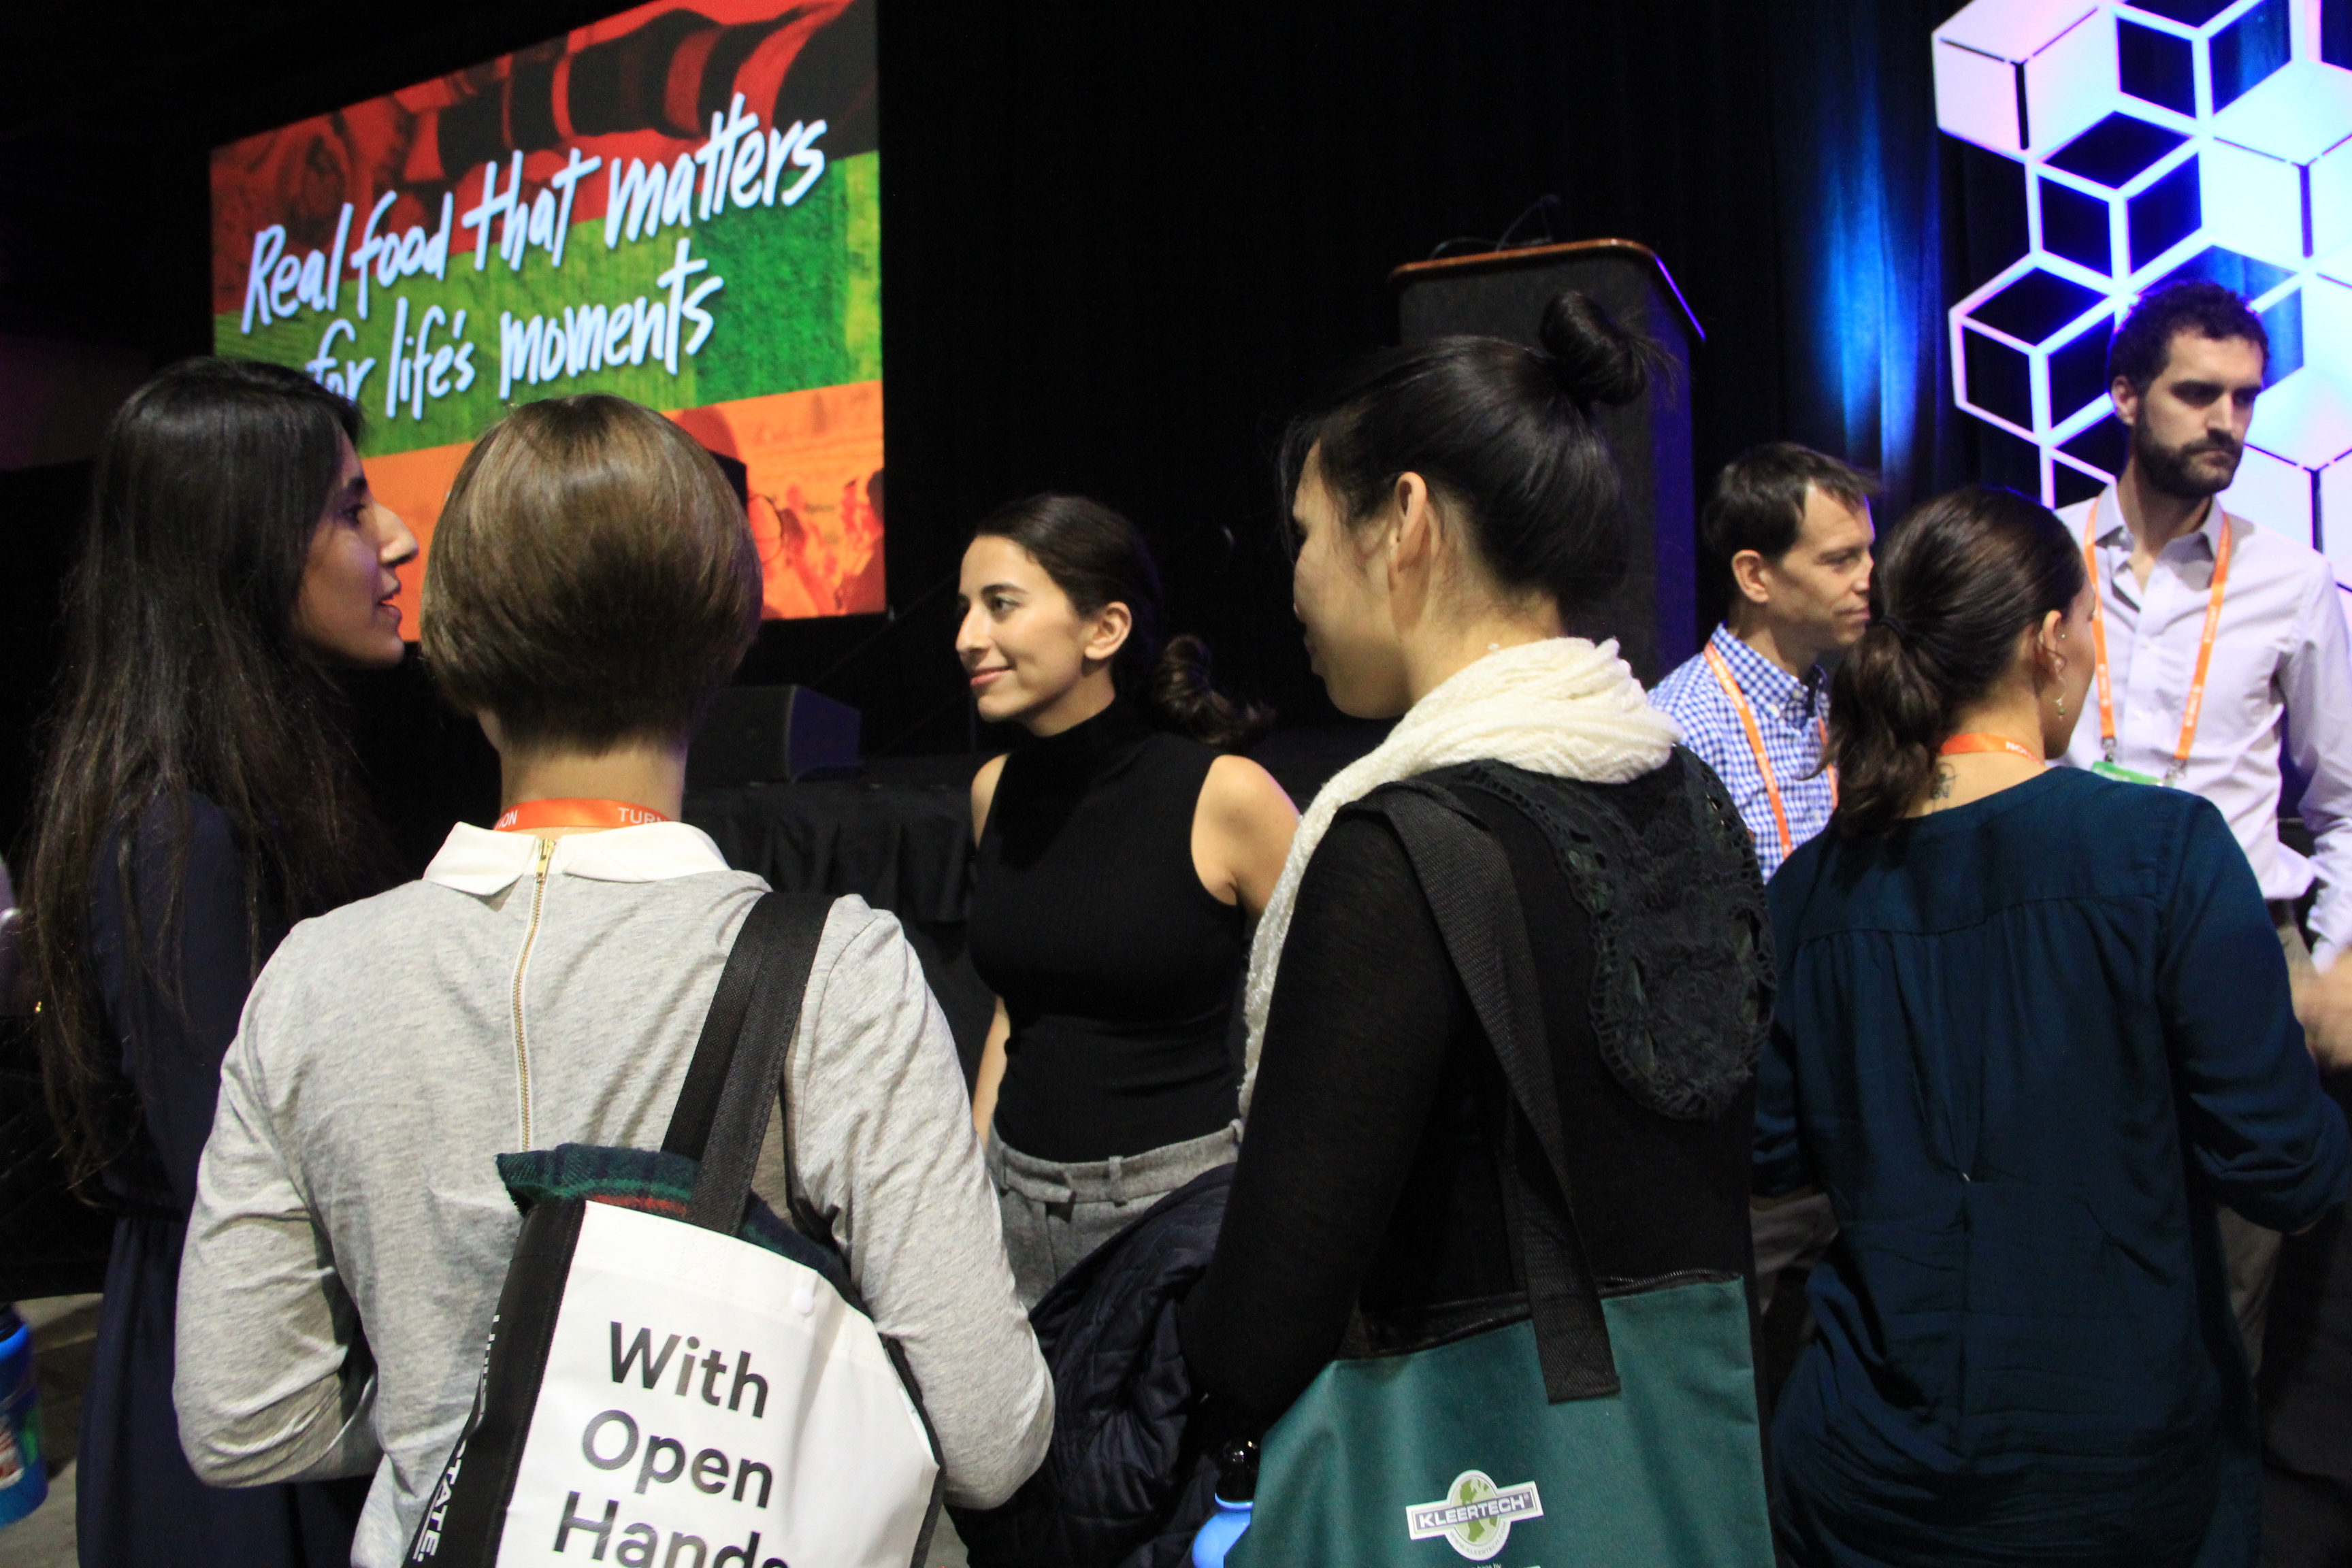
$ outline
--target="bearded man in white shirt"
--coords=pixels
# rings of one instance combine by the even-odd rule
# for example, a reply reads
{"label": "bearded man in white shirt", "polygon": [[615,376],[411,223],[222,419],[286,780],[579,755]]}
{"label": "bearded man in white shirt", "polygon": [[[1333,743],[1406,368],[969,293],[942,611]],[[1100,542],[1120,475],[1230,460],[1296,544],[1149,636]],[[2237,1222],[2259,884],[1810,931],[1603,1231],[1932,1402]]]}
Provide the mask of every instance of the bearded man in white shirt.
{"label": "bearded man in white shirt", "polygon": [[[2108,360],[2112,402],[2130,433],[2130,457],[2120,478],[2097,497],[2058,512],[2084,546],[2099,595],[2093,649],[2099,674],[2064,762],[2204,795],[2223,811],[2268,900],[2298,993],[2352,941],[2352,653],[2332,566],[2307,543],[2226,513],[2214,499],[2234,479],[2267,367],[2269,342],[2262,323],[2236,293],[2211,282],[2179,282],[2146,295],[2115,335]],[[2275,1237],[2223,1214],[2233,1299],[2250,1353],[2258,1361]],[[2283,804],[2297,808],[2315,844],[2308,859],[2281,842],[2277,820]],[[2295,905],[2317,883],[2307,947]]]}

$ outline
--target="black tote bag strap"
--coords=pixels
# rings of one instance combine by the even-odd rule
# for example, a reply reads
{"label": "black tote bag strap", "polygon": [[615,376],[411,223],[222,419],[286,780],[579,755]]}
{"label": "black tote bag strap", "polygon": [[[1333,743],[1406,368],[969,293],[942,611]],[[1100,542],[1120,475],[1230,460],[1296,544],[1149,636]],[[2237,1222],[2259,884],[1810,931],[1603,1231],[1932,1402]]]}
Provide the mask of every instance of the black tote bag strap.
{"label": "black tote bag strap", "polygon": [[[698,1159],[701,1166],[688,1207],[687,1222],[731,1236],[740,1225],[772,1103],[782,1108],[789,1130],[789,1098],[782,1069],[832,901],[825,898],[770,892],[759,898],[740,928],[708,1013],[663,1144],[664,1152]],[[792,1218],[797,1228],[807,1229],[795,1201]]]}
{"label": "black tote bag strap", "polygon": [[1613,1394],[1621,1389],[1600,1296],[1574,1219],[1574,1201],[1531,952],[1510,867],[1498,844],[1448,791],[1421,781],[1403,781],[1350,806],[1387,819],[1402,842],[1475,1013],[1495,1051],[1528,1129],[1533,1131],[1565,1208],[1533,1187],[1512,1146],[1505,1149],[1505,1170],[1522,1190],[1507,1194],[1511,1224],[1520,1248],[1547,1394],[1551,1403]]}

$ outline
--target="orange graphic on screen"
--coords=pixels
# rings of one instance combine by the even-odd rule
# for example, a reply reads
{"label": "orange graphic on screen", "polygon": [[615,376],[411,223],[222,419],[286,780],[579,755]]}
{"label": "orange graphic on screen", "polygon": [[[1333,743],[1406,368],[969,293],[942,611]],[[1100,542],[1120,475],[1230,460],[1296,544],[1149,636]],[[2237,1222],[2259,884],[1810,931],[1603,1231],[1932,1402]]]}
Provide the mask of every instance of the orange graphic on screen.
{"label": "orange graphic on screen", "polygon": [[[669,416],[714,455],[743,464],[751,526],[763,573],[763,618],[782,619],[881,612],[887,607],[883,557],[884,504],[881,385],[875,382],[776,395],[675,412]],[[400,568],[403,627],[413,640],[420,622],[423,579],[436,520],[472,443],[462,443],[366,458],[371,490],[405,521],[419,541],[420,561]]]}
{"label": "orange graphic on screen", "polygon": [[764,591],[763,614],[775,619],[880,612],[884,607],[881,385],[871,382],[707,405],[670,416],[709,449],[744,463],[751,528],[761,555]]}

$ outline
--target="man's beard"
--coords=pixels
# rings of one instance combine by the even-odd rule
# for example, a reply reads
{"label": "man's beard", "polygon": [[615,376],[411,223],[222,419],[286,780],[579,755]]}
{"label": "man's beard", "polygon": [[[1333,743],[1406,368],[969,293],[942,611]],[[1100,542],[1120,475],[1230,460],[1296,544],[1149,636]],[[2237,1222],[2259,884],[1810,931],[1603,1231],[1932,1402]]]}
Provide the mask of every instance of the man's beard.
{"label": "man's beard", "polygon": [[[2242,455],[2242,446],[2225,436],[2209,435],[2178,447],[2166,447],[2155,437],[2144,410],[2132,429],[2132,456],[2145,482],[2157,491],[2180,500],[2200,500],[2227,489],[2233,479]],[[2227,458],[2226,467],[2217,469],[2209,462],[2199,461],[2217,455]]]}

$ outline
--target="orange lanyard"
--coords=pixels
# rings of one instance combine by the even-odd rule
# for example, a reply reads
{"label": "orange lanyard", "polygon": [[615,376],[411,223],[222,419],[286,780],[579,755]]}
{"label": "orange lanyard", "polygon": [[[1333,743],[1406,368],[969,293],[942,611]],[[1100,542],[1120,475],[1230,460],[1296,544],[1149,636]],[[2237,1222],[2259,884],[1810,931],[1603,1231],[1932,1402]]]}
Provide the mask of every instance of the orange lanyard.
{"label": "orange lanyard", "polygon": [[[2220,539],[2198,655],[2184,705],[2183,722],[2174,756],[2162,779],[2164,785],[2175,785],[2184,773],[2189,758],[2223,605],[2227,578],[2234,551],[2225,513],[2219,526]],[[2094,498],[2086,520],[2084,545],[2085,564],[2094,591],[2093,627],[2103,759],[2111,765],[2115,763],[2117,743],[2104,625],[2104,583],[2100,575],[2095,540],[2095,521],[2100,498]]]}
{"label": "orange lanyard", "polygon": [[[1759,721],[1752,707],[1724,657],[1710,640],[1703,652],[1709,668],[1740,718],[1771,805],[1783,859],[1792,852],[1791,836],[1778,780],[1767,754]],[[1832,811],[1837,805],[1837,779],[1834,766],[1827,769]],[[1825,749],[1827,742],[1825,721],[1817,717],[1817,728]]]}
{"label": "orange lanyard", "polygon": [[2032,750],[2009,738],[1982,732],[1965,732],[1950,736],[1938,749],[1939,755],[2006,752],[2039,764],[2046,765],[2046,759]]}
{"label": "orange lanyard", "polygon": [[526,831],[538,828],[563,826],[609,828],[667,822],[667,816],[645,807],[609,799],[539,799],[521,803],[502,813],[494,825],[495,831]]}

